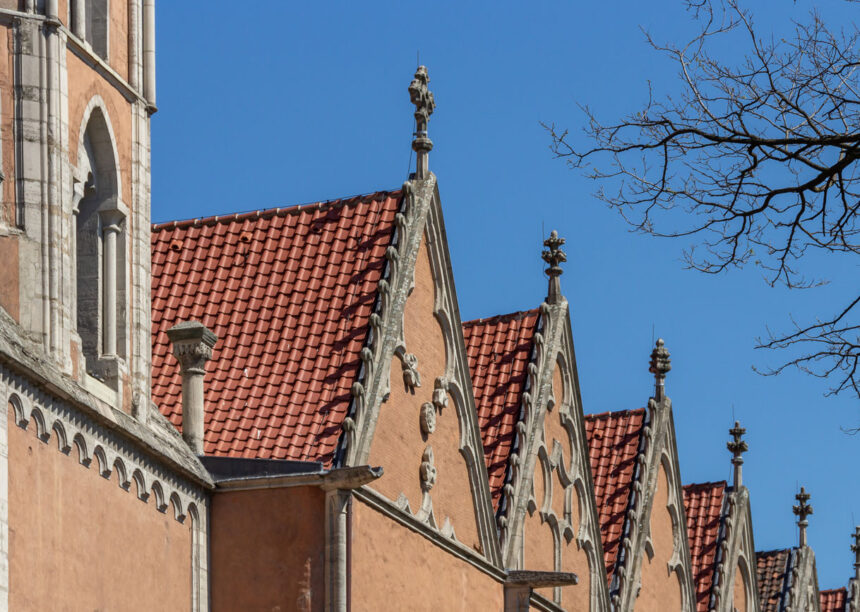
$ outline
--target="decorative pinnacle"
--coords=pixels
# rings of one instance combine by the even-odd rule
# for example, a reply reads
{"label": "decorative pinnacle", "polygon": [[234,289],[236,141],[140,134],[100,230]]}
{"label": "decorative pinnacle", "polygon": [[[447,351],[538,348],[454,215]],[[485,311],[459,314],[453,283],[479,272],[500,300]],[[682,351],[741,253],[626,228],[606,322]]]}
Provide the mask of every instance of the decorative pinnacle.
{"label": "decorative pinnacle", "polygon": [[742,438],[747,429],[741,427],[738,421],[735,421],[734,427],[729,430],[729,434],[733,437],[733,441],[727,442],[727,449],[734,455],[731,461],[735,468],[734,473],[734,486],[735,490],[739,489],[742,485],[742,478],[741,467],[744,461],[742,456],[744,452],[748,451],[748,444]]}
{"label": "decorative pinnacle", "polygon": [[663,399],[664,391],[664,383],[666,375],[671,369],[670,353],[665,347],[664,339],[660,338],[656,342],[655,348],[652,350],[649,371],[655,375],[656,388],[655,391],[655,398],[658,402]]}
{"label": "decorative pinnacle", "polygon": [[793,512],[798,518],[797,524],[800,529],[800,540],[799,544],[801,547],[806,546],[806,528],[808,525],[807,517],[813,513],[813,507],[807,503],[811,496],[806,492],[803,486],[799,492],[795,497],[799,504],[793,506]]}
{"label": "decorative pinnacle", "polygon": [[417,154],[417,161],[416,178],[424,179],[429,171],[427,160],[429,151],[434,147],[428,136],[428,126],[429,118],[435,108],[435,102],[434,97],[428,86],[430,80],[426,66],[419,66],[408,88],[411,102],[415,105],[415,116],[416,127],[412,147]]}
{"label": "decorative pinnacle", "polygon": [[549,238],[545,240],[543,244],[547,249],[542,252],[542,258],[549,266],[545,271],[550,277],[547,301],[550,303],[557,303],[561,296],[560,283],[559,276],[564,272],[560,264],[567,261],[565,252],[560,247],[565,244],[565,239],[559,237],[557,230],[552,230]]}

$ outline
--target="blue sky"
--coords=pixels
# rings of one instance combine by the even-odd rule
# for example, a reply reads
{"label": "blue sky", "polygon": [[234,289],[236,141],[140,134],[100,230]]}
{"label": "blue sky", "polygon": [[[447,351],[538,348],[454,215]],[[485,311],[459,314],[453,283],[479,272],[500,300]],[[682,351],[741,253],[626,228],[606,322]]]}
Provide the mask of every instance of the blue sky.
{"label": "blue sky", "polygon": [[[462,317],[468,319],[536,307],[546,293],[540,242],[554,228],[568,240],[563,290],[570,303],[585,412],[599,412],[644,406],[654,383],[646,368],[654,334],[665,338],[674,363],[666,385],[673,402],[684,483],[730,479],[731,468],[725,443],[735,415],[749,431],[744,483],[750,488],[757,550],[795,546],[797,538],[791,507],[800,484],[812,493],[809,539],[816,552],[821,589],[845,585],[852,570],[849,535],[860,518],[860,488],[857,484],[860,436],[847,436],[840,427],[860,425],[860,401],[853,397],[825,398],[826,383],[794,372],[770,379],[755,374],[750,366],[776,364],[779,356],[754,350],[756,335],[789,326],[790,315],[803,319],[835,310],[856,288],[856,261],[818,262],[833,283],[811,293],[769,288],[755,268],[712,277],[685,270],[679,256],[685,243],[631,234],[621,218],[592,197],[596,186],[552,157],[542,120],[578,130],[583,119],[576,103],[586,103],[608,120],[635,109],[644,98],[648,79],[657,90],[672,91],[676,83],[672,66],[645,45],[640,26],[667,40],[682,40],[692,26],[679,1],[654,3],[612,2],[404,2],[248,3],[212,0],[203,11],[198,2],[158,2],[158,112],[153,119],[153,221],[161,221],[316,201],[401,186],[409,171],[412,111],[406,90],[418,57],[428,66],[438,107],[430,122],[431,168],[438,176]],[[760,26],[778,35],[808,12],[811,3],[775,0],[750,3]],[[843,1],[821,1],[815,4],[829,20],[856,23],[857,16]]]}

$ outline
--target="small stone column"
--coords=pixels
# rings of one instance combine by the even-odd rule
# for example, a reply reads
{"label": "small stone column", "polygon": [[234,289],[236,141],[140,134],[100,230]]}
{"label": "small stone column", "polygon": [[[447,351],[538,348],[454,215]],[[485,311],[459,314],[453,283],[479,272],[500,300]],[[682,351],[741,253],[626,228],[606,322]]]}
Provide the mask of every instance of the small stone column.
{"label": "small stone column", "polygon": [[102,215],[103,225],[103,307],[104,317],[102,329],[103,337],[103,355],[108,356],[115,356],[117,352],[117,237],[121,230],[122,214],[115,211],[111,211]]}
{"label": "small stone column", "polygon": [[72,16],[72,28],[73,34],[81,40],[86,41],[86,27],[85,4],[85,0],[71,0]]}
{"label": "small stone column", "polygon": [[168,338],[173,345],[173,352],[180,364],[182,376],[182,435],[189,447],[198,455],[203,455],[204,419],[204,379],[206,362],[212,357],[212,350],[217,340],[216,334],[197,321],[189,321],[178,324],[167,331]]}
{"label": "small stone column", "polygon": [[144,97],[153,108],[156,104],[155,53],[155,0],[143,0],[143,91]]}

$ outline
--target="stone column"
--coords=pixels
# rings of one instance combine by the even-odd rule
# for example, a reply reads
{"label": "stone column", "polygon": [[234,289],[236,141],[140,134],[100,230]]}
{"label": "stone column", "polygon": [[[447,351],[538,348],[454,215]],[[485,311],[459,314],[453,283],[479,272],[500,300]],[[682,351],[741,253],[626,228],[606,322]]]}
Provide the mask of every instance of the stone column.
{"label": "stone column", "polygon": [[58,17],[58,0],[46,0],[45,5],[45,11],[47,19],[56,20]]}
{"label": "stone column", "polygon": [[350,490],[338,489],[334,489],[326,491],[325,571],[326,593],[325,611],[330,612],[346,612],[348,608],[348,529],[349,509],[352,496]]}
{"label": "stone column", "polygon": [[128,7],[129,13],[128,48],[128,65],[129,83],[133,89],[139,90],[140,86],[140,38],[141,40],[140,15],[141,9],[140,0],[131,0]]}
{"label": "stone column", "polygon": [[75,36],[76,36],[83,41],[86,40],[86,27],[85,4],[85,0],[70,0],[72,3],[72,30]]}
{"label": "stone column", "polygon": [[71,219],[71,241],[70,252],[72,296],[71,305],[71,326],[76,329],[77,325],[77,222],[80,211],[79,206],[84,194],[84,184],[76,179],[73,184],[72,214]]}
{"label": "stone column", "polygon": [[102,328],[103,342],[103,354],[107,356],[115,356],[117,352],[117,237],[121,230],[120,224],[122,220],[122,215],[114,211],[103,214],[103,272],[104,276],[103,285],[103,311],[104,315]]}
{"label": "stone column", "polygon": [[155,0],[143,0],[143,91],[144,97],[151,106],[156,106],[155,58]]}
{"label": "stone column", "polygon": [[212,350],[217,340],[216,335],[197,320],[180,323],[166,332],[173,346],[173,352],[180,364],[182,375],[182,409],[183,413],[182,434],[189,447],[198,455],[203,455],[204,419],[204,379],[206,362],[212,357]]}

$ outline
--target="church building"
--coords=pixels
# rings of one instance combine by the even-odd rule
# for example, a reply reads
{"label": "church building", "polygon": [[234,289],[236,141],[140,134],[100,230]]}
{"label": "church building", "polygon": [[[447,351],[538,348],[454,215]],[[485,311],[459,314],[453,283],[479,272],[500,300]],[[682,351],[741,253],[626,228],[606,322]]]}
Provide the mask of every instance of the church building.
{"label": "church building", "polygon": [[156,111],[155,0],[0,0],[0,265],[0,397],[8,413],[0,425],[0,611],[415,611],[860,612],[860,528],[845,542],[856,554],[849,580],[833,590],[820,588],[806,530],[813,509],[805,489],[794,500],[800,538],[782,550],[756,551],[750,491],[743,484],[744,429],[739,422],[726,435],[733,481],[685,483],[673,419],[669,344],[660,339],[643,361],[654,381],[621,412],[582,404],[569,303],[564,294],[564,238],[553,231],[534,252],[546,262],[547,294],[526,297],[522,311],[471,321],[461,320],[437,177],[431,171],[430,122],[435,106],[427,68],[419,66],[404,96],[404,113],[414,112],[416,165],[408,181],[386,191],[299,206],[150,224],[150,119]]}

